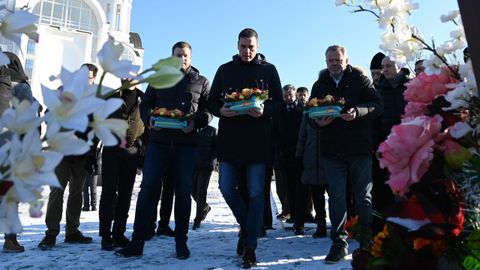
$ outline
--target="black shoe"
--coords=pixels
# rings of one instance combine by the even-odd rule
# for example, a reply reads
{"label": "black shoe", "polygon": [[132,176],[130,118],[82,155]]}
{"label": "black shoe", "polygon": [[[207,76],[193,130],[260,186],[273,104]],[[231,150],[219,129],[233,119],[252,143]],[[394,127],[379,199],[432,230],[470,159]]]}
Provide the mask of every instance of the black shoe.
{"label": "black shoe", "polygon": [[115,249],[116,247],[111,237],[109,236],[103,236],[101,242],[101,250],[110,251],[116,250]]}
{"label": "black shoe", "polygon": [[153,231],[147,232],[147,234],[145,236],[145,241],[149,241],[150,240],[156,235],[155,230],[151,230]]}
{"label": "black shoe", "polygon": [[207,204],[203,210],[200,216],[199,215],[200,221],[204,221],[206,219],[207,215],[211,210],[211,207]]}
{"label": "black shoe", "polygon": [[84,206],[82,209],[82,211],[90,211],[89,207],[88,206]]}
{"label": "black shoe", "polygon": [[327,231],[325,221],[321,222],[323,223],[318,223],[316,230],[312,235],[313,238],[322,238],[327,237]]}
{"label": "black shoe", "polygon": [[262,237],[266,237],[267,233],[265,228],[262,228],[259,233],[258,237],[261,238]]}
{"label": "black shoe", "polygon": [[256,265],[256,259],[255,250],[251,248],[247,247],[246,246],[244,253],[242,263],[242,268],[246,269],[250,269],[252,267]]}
{"label": "black shoe", "polygon": [[97,211],[97,210],[96,206],[92,206],[91,209],[91,211]]}
{"label": "black shoe", "polygon": [[312,214],[307,214],[305,217],[305,222],[308,223],[317,223],[316,219],[314,218]]}
{"label": "black shoe", "polygon": [[200,228],[201,222],[202,221],[198,220],[195,218],[192,226],[192,230],[196,230],[196,229]]}
{"label": "black shoe", "polygon": [[143,246],[139,243],[132,241],[127,246],[116,251],[115,252],[114,254],[121,257],[125,257],[142,256],[143,254]]}
{"label": "black shoe", "polygon": [[237,243],[236,252],[239,255],[243,255],[244,253],[244,238],[240,237],[239,238]]}
{"label": "black shoe", "polygon": [[176,258],[181,260],[185,260],[189,258],[190,254],[190,252],[186,243],[178,244],[177,242],[176,247]]}
{"label": "black shoe", "polygon": [[337,263],[343,259],[348,255],[348,251],[346,247],[344,245],[338,244],[333,244],[328,254],[325,259],[325,263],[328,264],[333,264]]}
{"label": "black shoe", "polygon": [[297,227],[295,227],[294,230],[294,234],[297,235],[303,235],[305,234],[304,229],[303,227],[299,226]]}
{"label": "black shoe", "polygon": [[287,223],[294,223],[294,222],[293,218],[289,218],[284,221]]}
{"label": "black shoe", "polygon": [[38,245],[38,247],[42,250],[47,250],[53,248],[56,244],[56,236],[50,235],[46,235]]}
{"label": "black shoe", "polygon": [[78,231],[74,233],[65,237],[65,242],[67,243],[71,243],[86,244],[90,243],[94,240],[90,237],[87,237],[83,235],[80,231]]}
{"label": "black shoe", "polygon": [[157,237],[158,236],[163,235],[170,237],[174,237],[174,235],[175,235],[173,230],[167,225],[166,227],[161,227],[159,226],[156,232]]}
{"label": "black shoe", "polygon": [[113,238],[113,242],[116,247],[120,247],[122,248],[127,246],[130,242],[130,240],[122,234],[118,234],[120,235],[114,235]]}
{"label": "black shoe", "polygon": [[290,219],[290,214],[285,212],[283,212],[279,214],[276,217],[277,219],[282,220],[283,220],[283,221],[288,219],[289,217]]}

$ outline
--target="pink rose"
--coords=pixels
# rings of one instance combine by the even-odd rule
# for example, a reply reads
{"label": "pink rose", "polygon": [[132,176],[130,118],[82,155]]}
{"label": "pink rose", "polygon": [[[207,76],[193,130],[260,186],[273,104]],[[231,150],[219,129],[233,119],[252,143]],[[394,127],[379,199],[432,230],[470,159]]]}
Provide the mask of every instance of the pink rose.
{"label": "pink rose", "polygon": [[440,132],[441,128],[442,117],[438,115],[433,117],[423,116],[417,117],[411,120],[407,120],[392,128],[392,132],[388,137],[379,147],[379,152],[381,153],[380,164],[381,168],[387,168],[390,173],[390,177],[387,183],[393,191],[403,195],[408,191],[410,185],[419,181],[428,169],[433,156],[433,146],[435,145],[434,136]]}
{"label": "pink rose", "polygon": [[430,105],[434,99],[445,94],[455,88],[453,87],[457,81],[452,75],[450,70],[447,68],[443,68],[441,73],[428,75],[425,73],[421,73],[409,82],[405,84],[407,88],[404,93],[405,100],[408,101],[405,111],[405,116],[417,116],[422,114],[421,111],[425,111],[428,105]]}

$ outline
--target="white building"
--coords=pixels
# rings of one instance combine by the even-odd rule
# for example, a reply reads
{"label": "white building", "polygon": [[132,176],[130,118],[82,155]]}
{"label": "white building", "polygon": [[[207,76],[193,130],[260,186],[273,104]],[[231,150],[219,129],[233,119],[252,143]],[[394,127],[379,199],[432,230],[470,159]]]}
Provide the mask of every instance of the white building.
{"label": "white building", "polygon": [[[12,42],[4,39],[0,40],[0,44],[3,51],[10,51],[16,53],[20,58],[29,77],[34,95],[41,100],[41,84],[54,88],[59,87],[58,82],[50,82],[50,76],[59,74],[62,66],[71,71],[78,69],[84,63],[97,63],[96,54],[110,34],[118,41],[123,43],[125,48],[122,58],[131,60],[134,64],[143,66],[143,50],[141,40],[138,34],[130,32],[130,23],[132,4],[132,0],[33,0],[27,1],[23,0],[3,0],[4,7],[15,6],[16,9],[28,8],[28,10],[39,16],[39,22],[38,31],[40,35],[38,44],[24,36],[23,36],[20,48]],[[119,80],[113,77],[105,78],[105,85],[112,86],[119,85]]]}

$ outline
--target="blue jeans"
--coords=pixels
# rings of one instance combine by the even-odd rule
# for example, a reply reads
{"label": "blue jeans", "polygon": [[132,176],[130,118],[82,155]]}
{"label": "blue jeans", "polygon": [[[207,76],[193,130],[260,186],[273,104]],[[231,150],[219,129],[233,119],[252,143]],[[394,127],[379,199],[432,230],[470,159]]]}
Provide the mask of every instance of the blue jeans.
{"label": "blue jeans", "polygon": [[347,232],[343,229],[347,218],[346,199],[346,192],[348,181],[350,180],[355,203],[355,210],[359,217],[359,223],[365,230],[369,231],[371,226],[372,218],[372,208],[371,199],[372,180],[371,173],[372,161],[370,155],[352,156],[329,155],[323,157],[323,162],[325,174],[328,182],[329,206],[329,213],[332,226],[330,233],[330,237],[334,244],[340,244],[349,247],[346,241],[347,237]]}
{"label": "blue jeans", "polygon": [[[266,167],[264,164],[246,164],[243,166],[227,162],[220,162],[219,173],[219,188],[226,202],[232,211],[237,221],[240,225],[242,232],[246,233],[244,240],[244,245],[256,250],[257,244],[257,238],[263,223],[264,193],[263,195]],[[242,198],[238,189],[240,181],[246,181],[248,196],[248,208],[246,203]],[[243,168],[245,171],[246,179],[241,179]]]}
{"label": "blue jeans", "polygon": [[175,228],[175,241],[178,243],[186,243],[191,209],[191,196],[192,182],[198,151],[196,146],[182,145],[172,145],[152,142],[148,145],[144,164],[141,188],[137,201],[134,225],[134,231],[132,235],[132,240],[143,245],[147,234],[150,230],[152,216],[157,214],[155,213],[156,205],[156,194],[161,185],[161,182],[166,171],[169,166],[171,167],[176,199],[174,208]]}

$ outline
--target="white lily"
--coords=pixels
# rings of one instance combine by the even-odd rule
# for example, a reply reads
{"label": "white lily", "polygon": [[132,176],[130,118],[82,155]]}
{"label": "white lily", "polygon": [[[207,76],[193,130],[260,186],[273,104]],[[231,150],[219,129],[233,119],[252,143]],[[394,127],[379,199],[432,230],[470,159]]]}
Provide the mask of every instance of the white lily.
{"label": "white lily", "polygon": [[440,16],[440,19],[443,23],[456,20],[460,15],[460,14],[459,10],[453,10],[445,14]]}
{"label": "white lily", "polygon": [[39,134],[38,129],[33,129],[26,133],[22,140],[16,133],[12,138],[11,147],[8,159],[9,172],[8,179],[14,183],[12,188],[18,201],[23,202],[29,202],[38,198],[38,191],[43,185],[47,185],[59,187],[60,186],[54,171],[56,167],[64,156],[60,153],[49,151],[43,151]]}
{"label": "white lily", "polygon": [[111,73],[116,76],[120,78],[131,78],[135,77],[139,70],[141,66],[133,65],[132,66],[132,62],[128,60],[121,60],[119,59],[123,52],[124,46],[120,43],[115,44],[114,38],[110,37],[104,44],[99,52],[98,52],[97,56],[100,65],[105,72]]}
{"label": "white lily", "polygon": [[102,142],[106,146],[113,146],[118,144],[119,142],[117,138],[123,139],[126,135],[126,131],[128,127],[127,121],[119,119],[108,118],[111,114],[117,110],[123,104],[123,100],[118,98],[111,98],[104,101],[104,105],[98,110],[93,114],[93,120],[90,124],[95,134]]}
{"label": "white lily", "polygon": [[444,108],[445,111],[461,108],[468,108],[469,104],[467,101],[472,97],[469,94],[468,88],[466,84],[463,82],[461,82],[456,85],[454,90],[450,91],[445,95],[445,99],[450,103],[450,107]]}
{"label": "white lily", "polygon": [[61,127],[78,131],[83,132],[87,129],[89,121],[88,115],[99,109],[103,102],[104,101],[92,95],[86,96],[85,93],[89,91],[88,76],[88,70],[85,66],[72,74],[68,81],[62,81],[63,85],[63,90],[52,90],[47,88],[42,85],[42,90],[44,101],[48,108],[48,111],[45,115],[48,129],[47,132],[47,137],[51,137],[55,133],[59,131]]}
{"label": "white lily", "polygon": [[21,35],[26,34],[29,38],[34,40],[38,43],[39,36],[37,32],[37,27],[35,24],[38,20],[38,16],[35,15],[27,11],[21,10],[12,13],[5,13],[4,17],[0,19],[0,34],[6,38],[11,40],[15,42],[20,47]]}
{"label": "white lily", "polygon": [[75,136],[74,131],[69,131],[67,132],[59,132],[48,138],[46,142],[47,142],[49,151],[59,152],[66,156],[69,155],[80,155],[86,153],[90,148],[89,143],[84,140],[79,138]]}
{"label": "white lily", "polygon": [[468,124],[464,122],[458,122],[448,129],[450,135],[454,138],[458,139],[463,137],[469,133],[473,131],[472,127]]}
{"label": "white lily", "polygon": [[[72,92],[72,91],[76,92],[76,96],[83,97],[96,96],[96,85],[90,85],[83,80],[88,80],[89,72],[88,67],[81,67],[79,70],[72,72],[62,67],[60,75],[57,77],[51,78],[51,80],[57,79],[61,79],[63,89]],[[77,87],[77,85],[81,85],[81,87]]]}
{"label": "white lily", "polygon": [[27,100],[24,100],[20,103],[16,97],[11,100],[12,104],[12,107],[7,109],[2,116],[1,121],[4,127],[8,128],[12,132],[19,134],[23,134],[32,129],[39,127],[43,119],[37,115],[39,107],[38,101],[31,103]]}

